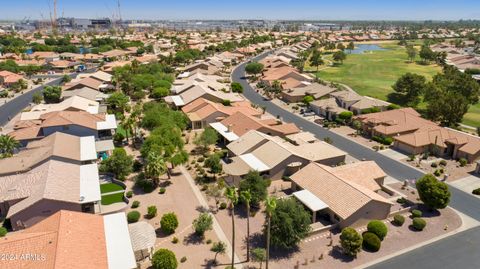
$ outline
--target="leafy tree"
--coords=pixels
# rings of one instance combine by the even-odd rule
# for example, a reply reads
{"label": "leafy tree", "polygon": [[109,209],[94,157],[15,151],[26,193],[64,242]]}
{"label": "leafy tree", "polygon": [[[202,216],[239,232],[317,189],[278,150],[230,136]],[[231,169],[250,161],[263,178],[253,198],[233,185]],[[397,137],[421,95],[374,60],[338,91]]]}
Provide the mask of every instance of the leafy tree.
{"label": "leafy tree", "polygon": [[43,95],[39,92],[35,92],[32,97],[32,102],[36,104],[40,104],[43,100]]}
{"label": "leafy tree", "polygon": [[231,218],[232,228],[232,254],[231,267],[234,268],[234,263],[235,235],[235,217],[234,210],[235,206],[238,202],[238,196],[237,189],[234,187],[227,187],[225,193],[225,195],[229,202],[229,206]]}
{"label": "leafy tree", "polygon": [[60,102],[61,94],[61,92],[62,90],[60,86],[45,86],[42,93],[43,93],[43,96],[46,103],[56,103]]}
{"label": "leafy tree", "polygon": [[217,262],[217,255],[220,254],[225,254],[226,250],[226,244],[224,242],[220,241],[218,242],[214,242],[210,250],[215,253],[214,262],[212,263],[216,264]]}
{"label": "leafy tree", "polygon": [[398,79],[392,87],[396,92],[402,94],[403,102],[409,106],[416,107],[421,101],[420,97],[425,93],[426,89],[426,79],[424,76],[412,73],[406,73]]}
{"label": "leafy tree", "polygon": [[63,84],[70,82],[72,79],[69,75],[65,74],[62,78],[62,83],[65,83]]}
{"label": "leafy tree", "polygon": [[211,154],[205,161],[205,167],[208,167],[213,174],[217,174],[221,172],[222,170],[222,165],[220,161],[220,156],[217,154]]}
{"label": "leafy tree", "polygon": [[[276,207],[271,216],[271,228],[272,232],[271,241],[273,247],[285,249],[290,249],[296,246],[301,240],[307,236],[310,231],[311,217],[310,213],[294,198],[282,199],[277,201]],[[267,225],[265,225],[265,230]]]}
{"label": "leafy tree", "polygon": [[259,267],[260,269],[262,268],[262,264],[266,259],[266,250],[263,248],[255,248],[251,251],[252,259],[253,261],[261,263],[259,265]]}
{"label": "leafy tree", "polygon": [[202,146],[204,150],[207,150],[210,145],[214,145],[217,141],[218,139],[218,135],[216,131],[213,128],[209,127],[208,127],[204,129],[204,130],[201,134],[201,135],[196,138],[194,142],[197,146]]}
{"label": "leafy tree", "polygon": [[436,121],[440,121],[443,125],[455,127],[462,119],[469,109],[470,105],[475,104],[479,101],[480,87],[479,85],[470,75],[462,73],[453,67],[445,67],[443,73],[435,75],[431,83],[428,82],[425,93],[425,100],[427,103],[427,115],[432,119]]}
{"label": "leafy tree", "polygon": [[307,96],[304,96],[302,101],[304,101],[302,102],[308,106],[312,101],[313,103],[314,99],[312,96],[309,95],[305,95]]}
{"label": "leafy tree", "polygon": [[340,242],[343,250],[345,254],[354,257],[358,256],[357,255],[361,250],[363,238],[362,237],[356,230],[350,227],[347,227],[342,230],[342,232],[340,236]]}
{"label": "leafy tree", "polygon": [[335,62],[339,62],[343,64],[344,60],[346,60],[346,56],[345,52],[344,52],[340,50],[340,51],[335,52],[332,57]]}
{"label": "leafy tree", "polygon": [[106,102],[111,109],[116,112],[120,112],[123,113],[127,110],[128,106],[129,100],[128,96],[127,96],[121,92],[113,92],[106,100]]}
{"label": "leafy tree", "polygon": [[420,178],[416,183],[416,187],[418,191],[419,196],[423,203],[431,208],[436,209],[443,209],[449,204],[451,195],[447,184],[443,182],[439,181],[431,174],[427,174]]}
{"label": "leafy tree", "polygon": [[176,269],[178,265],[178,263],[175,254],[171,251],[167,249],[159,249],[153,254],[152,261],[152,265],[154,269]]}
{"label": "leafy tree", "polygon": [[108,172],[115,174],[116,178],[120,180],[124,180],[133,170],[133,156],[127,155],[125,149],[121,148],[115,148],[111,156],[106,159],[102,161],[100,168],[101,171]]}
{"label": "leafy tree", "polygon": [[170,90],[166,88],[162,87],[155,87],[152,91],[151,97],[155,99],[160,99],[164,97],[169,95],[170,94]]}
{"label": "leafy tree", "polygon": [[345,47],[343,43],[338,43],[337,45],[337,49],[343,51],[345,50]]}
{"label": "leafy tree", "polygon": [[250,171],[239,184],[239,188],[240,192],[249,191],[251,195],[251,200],[250,202],[252,207],[259,207],[260,203],[266,199],[268,193],[267,189],[270,185],[271,181],[269,179],[265,179],[260,175],[258,171]]}
{"label": "leafy tree", "polygon": [[362,128],[362,123],[358,120],[354,120],[352,123],[352,127],[355,129],[357,134],[359,134]]}
{"label": "leafy tree", "polygon": [[171,109],[164,103],[151,102],[143,104],[144,115],[141,122],[141,126],[146,129],[151,130],[156,129],[154,128],[165,126],[169,128],[173,128],[177,127],[180,131],[186,129],[188,121],[188,119],[185,114],[181,111],[176,111]]}
{"label": "leafy tree", "polygon": [[171,212],[163,215],[160,222],[161,226],[161,230],[166,234],[170,234],[174,233],[176,228],[178,228],[179,223],[177,217],[175,213]]}
{"label": "leafy tree", "polygon": [[412,62],[414,61],[417,54],[417,50],[411,45],[410,45],[406,47],[406,52],[408,57],[411,63]]}
{"label": "leafy tree", "polygon": [[2,158],[11,157],[16,149],[20,147],[20,143],[13,137],[9,135],[2,134],[1,136],[0,134],[0,158]]}
{"label": "leafy tree", "polygon": [[223,197],[224,191],[225,186],[223,180],[219,180],[217,183],[209,185],[206,191],[207,196],[212,198],[215,200],[216,210],[217,212],[218,210],[218,205],[220,201],[221,198]]}
{"label": "leafy tree", "polygon": [[255,76],[255,78],[258,74],[262,73],[263,69],[264,69],[264,65],[260,63],[256,62],[250,62],[252,63],[248,63],[245,67],[245,70],[247,74],[251,74]]}
{"label": "leafy tree", "polygon": [[272,216],[274,213],[276,209],[277,205],[277,201],[275,197],[267,197],[265,203],[266,223],[267,221],[266,232],[266,269],[268,269],[269,265],[269,260],[271,237],[271,228]]}
{"label": "leafy tree", "polygon": [[350,111],[346,111],[339,113],[338,117],[344,122],[348,122],[352,119],[353,113]]}
{"label": "leafy tree", "polygon": [[428,45],[424,44],[424,46],[423,44],[419,53],[420,58],[422,59],[424,63],[428,63],[433,60],[435,59],[435,54]]}
{"label": "leafy tree", "polygon": [[241,93],[243,93],[243,87],[240,83],[236,82],[232,82],[231,85],[232,92]]}
{"label": "leafy tree", "polygon": [[212,229],[213,221],[213,220],[212,216],[208,213],[201,213],[198,218],[194,220],[192,224],[195,232],[198,236],[202,236],[203,237],[205,232]]}
{"label": "leafy tree", "polygon": [[318,50],[314,50],[310,59],[310,65],[315,66],[317,71],[318,71],[318,67],[323,64],[324,64],[324,61],[319,51]]}
{"label": "leafy tree", "polygon": [[351,41],[347,46],[347,50],[351,53],[353,49],[354,51],[355,47],[355,46],[353,41]]}

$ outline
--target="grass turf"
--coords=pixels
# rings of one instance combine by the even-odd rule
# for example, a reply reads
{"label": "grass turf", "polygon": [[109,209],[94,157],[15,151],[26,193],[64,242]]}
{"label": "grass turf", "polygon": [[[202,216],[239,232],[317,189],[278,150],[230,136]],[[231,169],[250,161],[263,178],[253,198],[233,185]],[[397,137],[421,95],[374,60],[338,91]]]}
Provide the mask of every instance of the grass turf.
{"label": "grass turf", "polygon": [[[388,101],[388,95],[393,92],[392,86],[400,76],[408,72],[424,75],[429,81],[436,73],[441,72],[441,68],[436,65],[423,65],[408,62],[407,55],[404,47],[399,46],[394,42],[390,43],[379,43],[380,46],[389,49],[387,50],[367,52],[363,54],[347,54],[347,60],[341,65],[330,67],[320,66],[320,71],[316,74],[321,79],[345,84],[351,87],[360,94],[377,98]],[[480,104],[471,106],[462,123],[472,126],[480,126]],[[305,70],[315,71],[315,68],[307,66]],[[330,61],[332,56],[328,55],[324,57]],[[425,104],[421,103],[420,108],[424,108]],[[418,54],[416,61],[420,60]]]}
{"label": "grass turf", "polygon": [[102,196],[101,199],[101,204],[104,205],[108,205],[116,203],[123,202],[123,197],[124,193],[122,192],[123,193],[119,193],[108,195]]}
{"label": "grass turf", "polygon": [[100,186],[100,190],[102,194],[116,191],[123,190],[123,189],[124,188],[119,185],[112,183],[107,183],[105,184],[101,184]]}

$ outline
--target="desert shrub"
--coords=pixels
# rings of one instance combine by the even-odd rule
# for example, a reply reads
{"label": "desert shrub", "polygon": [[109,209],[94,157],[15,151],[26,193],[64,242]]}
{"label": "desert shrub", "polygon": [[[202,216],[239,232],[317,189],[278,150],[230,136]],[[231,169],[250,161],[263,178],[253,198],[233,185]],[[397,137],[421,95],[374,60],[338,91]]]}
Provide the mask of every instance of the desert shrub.
{"label": "desert shrub", "polygon": [[178,221],[177,217],[175,213],[171,212],[172,213],[167,213],[162,216],[160,224],[161,224],[161,230],[166,234],[171,234],[175,232],[175,230],[178,226]]}
{"label": "desert shrub", "polygon": [[463,167],[467,165],[468,161],[464,158],[460,158],[459,161],[461,167]]}
{"label": "desert shrub", "polygon": [[393,142],[393,138],[389,137],[377,136],[373,136],[372,139],[373,140],[382,144],[387,145],[391,145]]}
{"label": "desert shrub", "polygon": [[162,186],[159,190],[159,194],[164,194],[166,191],[167,190],[163,187]]}
{"label": "desert shrub", "polygon": [[147,209],[147,216],[148,218],[152,218],[156,216],[157,214],[157,207],[154,205],[150,206]]}
{"label": "desert shrub", "polygon": [[203,157],[199,157],[198,160],[198,162],[204,162],[205,161],[205,157],[201,156]]}
{"label": "desert shrub", "polygon": [[154,254],[152,258],[152,265],[154,269],[176,269],[178,265],[175,254],[171,251],[167,249],[158,249]]}
{"label": "desert shrub", "polygon": [[227,205],[227,203],[226,202],[222,202],[219,207],[219,209],[223,209],[221,210],[226,209]]}
{"label": "desert shrub", "polygon": [[138,208],[139,207],[140,203],[139,201],[133,201],[131,208]]}
{"label": "desert shrub", "polygon": [[405,221],[405,217],[401,215],[394,215],[393,223],[398,226],[402,226],[403,225]]}
{"label": "desert shrub", "polygon": [[366,250],[374,252],[376,252],[380,249],[381,245],[381,241],[378,236],[374,233],[370,232],[366,232],[362,234],[363,240],[363,246]]}
{"label": "desert shrub", "polygon": [[441,174],[439,170],[435,170],[433,174],[438,177],[438,176],[442,175]]}
{"label": "desert shrub", "polygon": [[403,204],[407,203],[407,199],[405,197],[401,197],[397,199],[397,202],[401,204]]}
{"label": "desert shrub", "polygon": [[426,227],[426,221],[423,219],[419,217],[417,217],[413,219],[412,225],[416,230],[421,231]]}
{"label": "desert shrub", "polygon": [[447,161],[446,160],[442,160],[438,163],[442,166],[446,166],[447,165]]}
{"label": "desert shrub", "polygon": [[176,237],[173,237],[172,242],[173,244],[177,244],[179,241],[180,240]]}
{"label": "desert shrub", "polygon": [[431,163],[431,166],[432,168],[436,168],[438,166],[436,162],[432,162],[434,163]]}
{"label": "desert shrub", "polygon": [[185,256],[181,258],[180,261],[182,263],[186,262],[187,260],[187,258]]}
{"label": "desert shrub", "polygon": [[419,210],[415,210],[417,209],[411,211],[412,215],[413,218],[417,218],[422,217],[422,212]]}
{"label": "desert shrub", "polygon": [[130,223],[134,223],[138,221],[140,217],[140,212],[136,211],[132,211],[127,214],[127,221]]}
{"label": "desert shrub", "polygon": [[388,232],[387,226],[381,221],[379,220],[373,220],[368,223],[367,228],[368,232],[371,232],[377,235],[380,240],[383,240],[387,234]]}
{"label": "desert shrub", "polygon": [[133,191],[129,191],[126,193],[126,197],[128,198],[131,198],[133,195]]}
{"label": "desert shrub", "polygon": [[476,188],[478,189],[474,189],[472,192],[472,194],[476,195],[480,195],[480,188]]}
{"label": "desert shrub", "polygon": [[7,233],[8,232],[6,228],[4,227],[0,227],[0,237],[4,237]]}

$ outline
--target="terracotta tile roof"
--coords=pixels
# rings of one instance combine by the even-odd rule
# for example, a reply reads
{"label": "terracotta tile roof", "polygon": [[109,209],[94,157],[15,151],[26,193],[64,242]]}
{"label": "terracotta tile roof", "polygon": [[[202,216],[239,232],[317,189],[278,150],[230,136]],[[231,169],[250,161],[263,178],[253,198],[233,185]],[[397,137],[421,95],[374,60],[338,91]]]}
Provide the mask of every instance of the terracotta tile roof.
{"label": "terracotta tile roof", "polygon": [[265,133],[274,132],[278,133],[281,135],[287,135],[299,132],[300,130],[297,126],[292,123],[273,125],[270,121],[266,123],[261,120],[251,116],[245,114],[241,112],[237,112],[220,122],[225,126],[228,127],[230,126],[231,129],[237,136],[241,136],[247,132],[251,130],[257,130],[261,131]]}
{"label": "terracotta tile roof", "polygon": [[327,204],[330,209],[342,219],[346,219],[356,212],[368,203],[372,201],[376,201],[387,204],[391,204],[390,202],[378,194],[372,191],[365,186],[360,185],[347,179],[342,178],[318,163],[312,162],[290,177],[292,181],[302,188],[309,191]]}
{"label": "terracotta tile roof", "polygon": [[109,268],[108,264],[106,244],[104,225],[102,216],[84,213],[74,212],[61,210],[33,226],[19,232],[11,233],[0,240],[0,252],[20,255],[25,253],[29,253],[43,255],[44,259],[37,261],[24,259],[6,260],[2,261],[2,269],[28,269],[32,268],[43,269],[63,268],[76,269],[92,268],[105,269]]}
{"label": "terracotta tile roof", "polygon": [[98,90],[103,83],[103,82],[96,79],[89,77],[87,77],[77,81],[72,81],[69,83],[63,86],[63,90],[69,90],[69,89],[78,85],[82,85],[93,89]]}

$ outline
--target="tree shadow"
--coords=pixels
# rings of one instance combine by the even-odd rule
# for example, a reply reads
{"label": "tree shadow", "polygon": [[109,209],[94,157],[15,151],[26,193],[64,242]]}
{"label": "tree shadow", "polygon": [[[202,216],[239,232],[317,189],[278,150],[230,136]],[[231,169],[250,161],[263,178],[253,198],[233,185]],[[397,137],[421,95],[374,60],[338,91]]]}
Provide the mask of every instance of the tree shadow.
{"label": "tree shadow", "polygon": [[204,237],[200,236],[199,236],[193,232],[194,233],[189,234],[189,235],[184,237],[183,242],[184,244],[189,245],[189,244],[198,245],[203,243]]}
{"label": "tree shadow", "polygon": [[405,107],[406,103],[404,96],[401,94],[396,92],[392,92],[387,95],[387,101],[391,103],[397,104]]}
{"label": "tree shadow", "polygon": [[155,230],[155,231],[157,238],[165,238],[171,235],[172,234],[167,234],[162,231],[160,227],[156,229]]}
{"label": "tree shadow", "polygon": [[327,253],[335,259],[345,263],[352,262],[355,258],[351,256],[344,254],[340,246],[333,246],[331,250]]}
{"label": "tree shadow", "polygon": [[195,210],[201,213],[206,213],[210,212],[210,208],[205,207],[201,205],[198,206],[194,209],[197,209]]}

